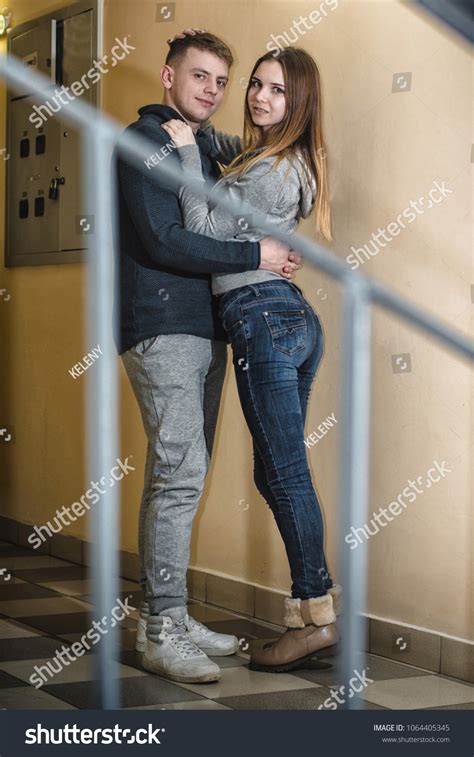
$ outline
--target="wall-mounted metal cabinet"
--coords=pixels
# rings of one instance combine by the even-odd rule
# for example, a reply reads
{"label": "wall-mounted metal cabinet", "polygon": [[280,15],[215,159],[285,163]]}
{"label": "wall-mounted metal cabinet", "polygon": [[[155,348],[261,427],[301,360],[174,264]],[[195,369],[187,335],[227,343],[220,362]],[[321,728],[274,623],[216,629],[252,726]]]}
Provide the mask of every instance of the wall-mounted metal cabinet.
{"label": "wall-mounted metal cabinet", "polygon": [[61,119],[71,97],[79,96],[95,107],[100,107],[100,76],[86,77],[100,55],[101,0],[85,0],[14,28],[9,35],[7,51],[49,78],[42,101],[33,100],[29,92],[9,91],[7,107],[7,151],[9,155],[6,173],[6,240],[5,265],[12,266],[75,262],[82,260],[87,246],[87,239],[78,220],[83,212],[81,142],[78,132]]}

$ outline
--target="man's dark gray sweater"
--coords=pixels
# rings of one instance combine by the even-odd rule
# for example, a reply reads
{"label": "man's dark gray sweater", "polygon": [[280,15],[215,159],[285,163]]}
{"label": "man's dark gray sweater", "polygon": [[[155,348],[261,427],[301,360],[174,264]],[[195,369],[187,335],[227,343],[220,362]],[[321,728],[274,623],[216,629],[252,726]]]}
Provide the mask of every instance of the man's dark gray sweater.
{"label": "man's dark gray sweater", "polygon": [[[115,341],[119,355],[144,339],[163,334],[190,334],[210,339],[214,338],[225,339],[224,333],[217,319],[210,286],[210,273],[235,273],[259,268],[260,248],[257,242],[232,242],[218,241],[184,229],[178,197],[178,187],[173,187],[162,178],[156,183],[151,176],[152,172],[159,172],[159,165],[140,170],[127,162],[123,154],[116,151],[118,225],[114,242],[116,257]],[[171,140],[160,124],[172,118],[184,120],[176,110],[165,105],[153,104],[139,109],[140,118],[126,129],[152,141],[158,153]],[[203,176],[215,182],[220,174],[212,139],[199,129],[195,136],[200,150]],[[173,149],[163,159],[181,171],[180,160]]]}

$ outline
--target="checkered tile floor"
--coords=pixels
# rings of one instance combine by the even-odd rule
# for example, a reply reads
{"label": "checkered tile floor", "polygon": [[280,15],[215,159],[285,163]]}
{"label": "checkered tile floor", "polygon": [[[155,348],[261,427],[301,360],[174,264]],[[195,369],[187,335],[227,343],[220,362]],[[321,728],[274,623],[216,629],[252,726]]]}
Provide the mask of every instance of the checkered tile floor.
{"label": "checkered tile floor", "polygon": [[[97,707],[97,681],[93,679],[93,650],[63,668],[37,691],[28,681],[36,666],[45,665],[63,645],[77,641],[91,626],[94,615],[87,568],[35,553],[0,541],[0,569],[5,568],[11,576],[6,582],[6,573],[0,575],[0,709],[89,709]],[[315,661],[291,674],[272,674],[248,671],[248,657],[253,648],[277,637],[283,631],[279,627],[251,620],[203,603],[191,602],[190,614],[216,631],[235,634],[241,641],[241,651],[233,656],[215,659],[222,669],[221,680],[217,683],[195,685],[173,683],[141,670],[141,655],[134,651],[137,611],[120,623],[121,651],[114,672],[121,680],[121,707],[132,709],[317,709],[342,682],[335,659]],[[474,709],[474,687],[462,681],[373,655],[361,653],[357,670],[368,668],[367,674],[373,681],[355,699],[357,709]],[[121,599],[131,595],[130,604],[138,608],[140,597],[137,583],[122,580],[120,588]]]}

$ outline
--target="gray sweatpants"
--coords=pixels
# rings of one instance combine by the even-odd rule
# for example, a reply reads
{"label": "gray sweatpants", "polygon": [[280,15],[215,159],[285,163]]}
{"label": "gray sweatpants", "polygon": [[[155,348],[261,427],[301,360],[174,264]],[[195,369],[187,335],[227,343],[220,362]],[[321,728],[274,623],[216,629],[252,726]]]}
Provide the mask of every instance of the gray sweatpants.
{"label": "gray sweatpants", "polygon": [[192,525],[203,489],[213,444],[227,357],[227,346],[223,343],[185,334],[162,335],[142,341],[121,355],[139,406],[148,442],[144,486],[139,517],[140,582],[153,613],[187,604],[186,572],[188,568]]}

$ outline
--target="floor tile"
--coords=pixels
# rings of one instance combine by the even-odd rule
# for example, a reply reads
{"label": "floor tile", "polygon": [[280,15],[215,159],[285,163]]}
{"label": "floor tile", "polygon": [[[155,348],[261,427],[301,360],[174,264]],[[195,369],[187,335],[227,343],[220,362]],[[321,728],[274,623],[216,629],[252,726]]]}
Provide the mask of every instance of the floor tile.
{"label": "floor tile", "polygon": [[51,598],[0,601],[0,613],[15,618],[29,617],[37,615],[41,616],[83,612],[89,609],[90,605],[74,598],[56,596]]}
{"label": "floor tile", "polygon": [[15,575],[24,580],[34,583],[50,581],[60,581],[85,579],[89,576],[90,570],[85,566],[75,565],[57,560],[60,564],[52,567],[46,566],[40,566],[31,568],[19,569],[15,570]]}
{"label": "floor tile", "polygon": [[[323,687],[318,687],[311,689],[300,689],[289,691],[279,691],[268,693],[261,693],[249,695],[234,696],[219,698],[218,702],[227,706],[233,709],[242,710],[316,710],[321,706],[330,695],[330,691]],[[355,701],[356,706],[355,709],[385,709],[377,705],[367,704],[362,700]]]}
{"label": "floor tile", "polygon": [[[48,662],[52,661],[52,657],[20,661],[0,662],[0,669],[14,676],[27,682],[35,672],[39,675],[35,668],[43,671],[46,680],[41,690],[61,684],[68,684],[72,682],[95,680],[95,671],[93,665],[93,655],[89,654],[78,658],[73,662],[69,662],[68,666],[64,666],[56,673],[46,668]],[[110,668],[115,677],[123,678],[128,677],[146,676],[145,671],[141,672],[116,662]]]}
{"label": "floor tile", "polygon": [[[427,671],[414,667],[394,662],[388,659],[369,654],[359,653],[356,657],[356,670],[362,675],[365,668],[367,677],[375,681],[382,680],[407,678],[415,676],[427,676]],[[320,660],[311,660],[292,672],[295,676],[327,686],[337,686],[345,683],[340,668],[340,657],[333,657]]]}
{"label": "floor tile", "polygon": [[225,668],[236,667],[240,666],[247,665],[248,661],[242,657],[241,657],[236,654],[232,654],[234,655],[222,656],[220,657],[208,655],[210,659],[214,661],[221,668]]}
{"label": "floor tile", "polygon": [[474,710],[474,702],[470,702],[466,703],[462,703],[454,705],[446,705],[438,707],[422,708],[420,709],[447,710]]}
{"label": "floor tile", "polygon": [[[129,605],[134,607],[135,611],[130,612],[127,617],[135,619],[138,619],[139,610],[142,599],[142,594],[141,590],[133,591],[127,590],[129,591],[118,591],[117,597],[124,601],[128,596],[129,600]],[[94,604],[94,596],[91,594],[80,595],[80,599],[92,605]]]}
{"label": "floor tile", "polygon": [[[440,673],[436,673],[437,676],[446,680],[450,680],[455,682],[464,684],[469,687],[474,688],[474,683],[470,681],[453,676]],[[426,674],[433,672],[431,671],[425,671]]]}
{"label": "floor tile", "polygon": [[[135,670],[135,677],[122,678],[120,682],[120,708],[139,707],[149,705],[165,704],[169,702],[175,703],[182,700],[187,702],[191,699],[200,700],[201,696],[191,694],[173,683],[152,675],[145,675],[139,678]],[[45,691],[50,692],[81,709],[97,708],[99,703],[99,691],[97,682],[78,682],[80,683],[58,684],[44,686]]]}
{"label": "floor tile", "polygon": [[[88,568],[57,559],[5,548],[5,560],[21,565],[18,569],[5,565],[12,574],[10,582],[0,581],[0,709],[80,709],[98,707],[98,684],[93,679],[92,659],[98,650],[91,644],[91,651],[56,673],[38,691],[28,682],[36,667],[46,665],[63,645],[70,646],[89,630],[95,617]],[[141,668],[143,655],[135,652],[137,608],[119,626],[119,651],[113,672],[121,678],[122,709],[186,709],[315,710],[330,696],[331,689],[341,685],[340,658],[314,659],[289,674],[271,674],[248,671],[248,659],[251,652],[281,635],[281,627],[240,616],[221,608],[193,601],[189,603],[189,614],[213,630],[236,635],[241,643],[237,655],[211,658],[222,668],[221,681],[211,684],[178,684],[148,673]],[[356,670],[375,681],[354,697],[355,709],[474,709],[474,686],[446,675],[436,675],[424,669],[373,654],[359,653]],[[142,595],[136,582],[120,579],[119,597],[138,608]],[[0,568],[4,564],[0,541]]]}
{"label": "floor tile", "polygon": [[0,671],[0,688],[10,688],[19,686],[24,687],[29,685],[22,680],[15,678],[3,671]]}
{"label": "floor tile", "polygon": [[[23,618],[24,622],[49,634],[55,636],[63,636],[67,634],[86,632],[92,627],[92,623],[95,614],[93,610],[86,612],[76,612],[58,613],[57,615],[33,616]],[[135,629],[135,621],[127,618],[119,623],[119,628]]]}
{"label": "floor tile", "polygon": [[130,650],[121,650],[119,653],[119,661],[123,664],[141,671],[143,671],[142,662],[143,657],[143,653],[136,652],[134,648]]}
{"label": "floor tile", "polygon": [[270,674],[251,671],[245,666],[239,666],[222,669],[220,681],[204,685],[183,683],[179,685],[184,688],[212,699],[219,699],[223,697],[239,695],[296,689],[311,689],[317,685],[288,674]]}
{"label": "floor tile", "polygon": [[39,631],[26,626],[19,621],[0,619],[0,639],[28,638],[40,635]]}
{"label": "floor tile", "polygon": [[155,705],[150,705],[138,707],[131,707],[126,709],[135,710],[141,710],[139,709],[148,710],[228,710],[232,709],[212,700],[206,699],[190,701],[172,703],[168,703],[164,706],[159,704]]}
{"label": "floor tile", "polygon": [[54,657],[57,649],[61,649],[61,642],[48,637],[40,635],[32,638],[28,638],[26,643],[24,638],[0,639],[0,662],[9,661],[29,660],[39,658]]}
{"label": "floor tile", "polygon": [[32,627],[35,628],[40,632],[53,636],[62,637],[66,634],[79,634],[80,637],[89,630],[92,626],[93,617],[90,611],[88,612],[73,612],[43,615],[28,616],[22,619]]}
{"label": "floor tile", "polygon": [[0,563],[2,563],[2,558],[8,556],[31,556],[32,554],[31,550],[29,550],[14,544],[5,542],[0,542]]}
{"label": "floor tile", "polygon": [[267,639],[280,636],[278,630],[271,626],[240,618],[235,619],[212,621],[205,624],[211,629],[219,633],[233,634],[239,638],[262,638]]}
{"label": "floor tile", "polygon": [[4,584],[0,582],[0,602],[11,600],[30,599],[34,599],[50,597],[55,597],[59,596],[56,592],[45,587],[22,581],[14,582],[12,581]]}
{"label": "floor tile", "polygon": [[41,555],[36,555],[29,553],[29,556],[6,556],[1,558],[1,567],[5,567],[16,574],[16,571],[25,570],[37,570],[45,568],[62,567],[70,566],[72,564],[53,557]]}
{"label": "floor tile", "polygon": [[[130,651],[135,650],[136,636],[136,631],[132,628],[119,628],[119,647],[121,651]],[[56,634],[63,639],[72,643],[81,640],[83,633],[77,632],[79,633]]]}
{"label": "floor tile", "polygon": [[[93,584],[91,579],[84,579],[68,580],[61,577],[57,580],[49,581],[38,581],[37,583],[43,587],[47,588],[68,596],[82,596],[84,601],[88,601],[85,597],[85,595],[92,597]],[[119,585],[119,598],[123,592],[127,594],[137,591],[137,584],[123,579],[121,579]]]}
{"label": "floor tile", "polygon": [[37,690],[30,686],[26,687],[0,688],[0,706],[9,710],[75,710],[77,708],[51,695],[40,690]]}
{"label": "floor tile", "polygon": [[434,675],[426,675],[400,679],[376,681],[361,692],[358,696],[363,699],[392,709],[413,709],[439,707],[443,705],[451,705],[474,702],[474,689],[461,683],[452,682]]}

